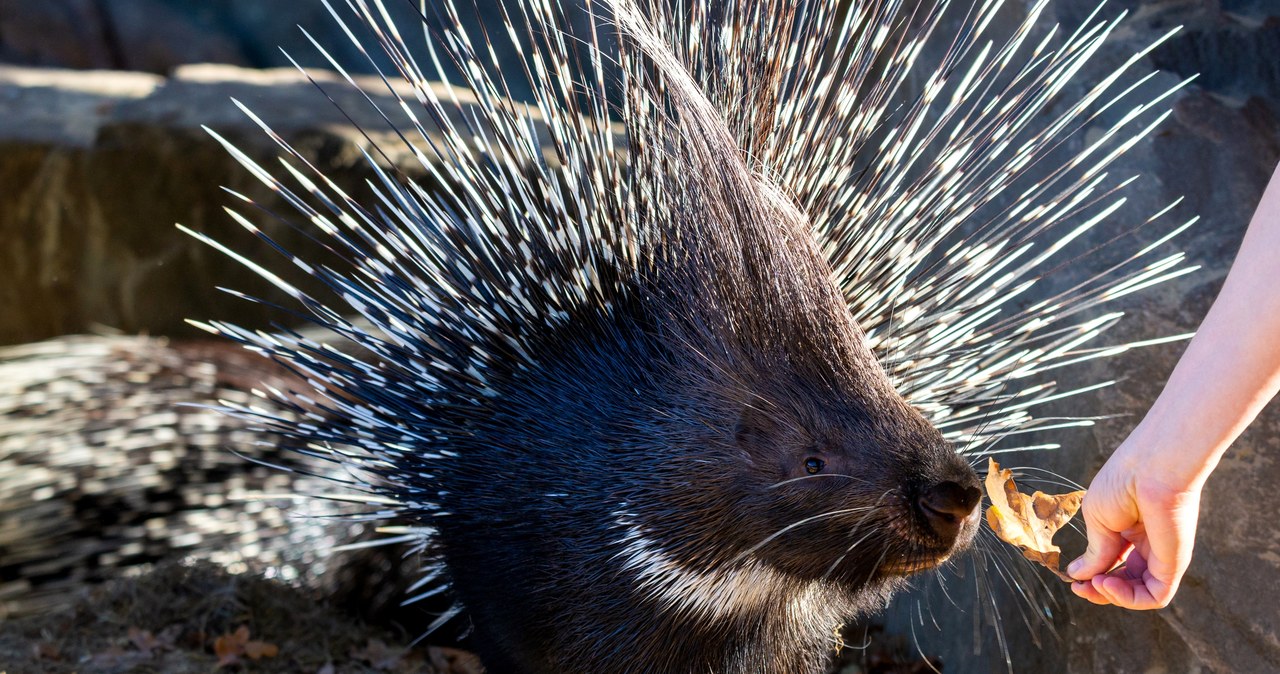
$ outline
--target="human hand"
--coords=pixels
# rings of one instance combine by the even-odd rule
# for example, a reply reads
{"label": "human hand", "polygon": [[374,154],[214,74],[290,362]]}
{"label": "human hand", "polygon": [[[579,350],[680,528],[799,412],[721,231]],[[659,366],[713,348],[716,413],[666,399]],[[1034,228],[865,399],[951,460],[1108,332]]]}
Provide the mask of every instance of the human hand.
{"label": "human hand", "polygon": [[1177,451],[1177,446],[1154,446],[1143,442],[1140,431],[1135,431],[1107,462],[1089,486],[1082,508],[1088,536],[1088,550],[1068,566],[1067,573],[1078,581],[1071,584],[1074,593],[1096,604],[1111,604],[1137,610],[1162,608],[1170,602],[1191,559],[1199,507],[1201,481],[1185,477],[1161,462],[1160,452],[1168,455]]}
{"label": "human hand", "polygon": [[1150,411],[1093,480],[1082,506],[1090,543],[1087,553],[1067,567],[1075,593],[1091,601],[1138,609],[1163,608],[1174,595],[1191,557],[1202,485],[1230,445],[1280,388],[1280,292],[1276,292],[1280,267],[1280,170],[1278,166],[1252,221],[1222,289]]}

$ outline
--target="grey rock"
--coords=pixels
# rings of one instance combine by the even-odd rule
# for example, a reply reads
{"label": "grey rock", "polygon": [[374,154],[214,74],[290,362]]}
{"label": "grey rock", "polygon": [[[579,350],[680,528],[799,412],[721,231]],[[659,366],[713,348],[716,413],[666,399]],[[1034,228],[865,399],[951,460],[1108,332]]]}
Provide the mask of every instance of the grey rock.
{"label": "grey rock", "polygon": [[[271,312],[211,290],[220,284],[269,298],[278,297],[268,285],[253,280],[233,261],[176,230],[174,222],[210,234],[257,257],[273,255],[267,245],[247,235],[219,209],[237,202],[219,188],[220,184],[247,195],[268,210],[283,205],[199,127],[208,124],[260,162],[274,161],[279,149],[230,101],[233,96],[250,106],[319,169],[353,195],[366,195],[365,179],[373,177],[360,150],[390,132],[387,125],[365,99],[329,73],[314,75],[346,112],[340,112],[294,70],[252,71],[222,66],[188,66],[166,79],[139,73],[51,71],[0,66],[0,234],[0,344],[33,341],[55,335],[83,332],[100,323],[129,332],[185,336],[197,334],[183,323],[187,317],[229,318],[264,327]],[[308,247],[306,237],[268,216],[258,218],[269,235],[302,252],[324,256]],[[382,106],[393,100],[379,81],[361,81]],[[420,176],[423,170],[401,156],[390,156],[406,174]],[[366,131],[353,129],[348,114]]]}
{"label": "grey rock", "polygon": [[[321,2],[268,2],[249,0],[0,0],[0,63],[80,69],[140,70],[164,75],[184,65],[214,63],[260,68],[289,68],[294,61],[307,68],[332,68],[326,57],[312,44],[309,35],[350,72],[372,74],[379,68],[394,73],[393,63],[377,48],[361,52]],[[387,13],[400,25],[409,25],[420,18],[417,1],[386,2]],[[504,31],[499,13],[480,11],[460,17],[464,25],[495,31]],[[588,20],[574,3],[566,3],[570,20],[584,24]],[[513,76],[511,84],[515,97],[526,95],[530,88]],[[505,61],[516,57],[513,50],[498,43],[496,54]],[[354,33],[371,45],[374,37],[357,26]],[[428,16],[439,7],[428,1]]]}
{"label": "grey rock", "polygon": [[209,62],[248,65],[250,61],[233,32],[219,28],[223,17],[208,3],[189,3],[160,0],[0,0],[0,61],[17,64],[68,68],[137,70],[165,74],[180,64]]}

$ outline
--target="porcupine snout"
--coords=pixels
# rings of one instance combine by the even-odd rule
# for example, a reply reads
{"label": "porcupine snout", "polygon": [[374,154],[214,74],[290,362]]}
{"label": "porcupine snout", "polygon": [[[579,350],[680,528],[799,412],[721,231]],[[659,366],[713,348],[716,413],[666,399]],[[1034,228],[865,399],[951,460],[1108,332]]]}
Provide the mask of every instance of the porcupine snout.
{"label": "porcupine snout", "polygon": [[955,478],[938,482],[927,488],[914,499],[914,506],[932,532],[948,544],[954,544],[966,523],[977,519],[979,512],[977,506],[981,499],[981,492],[979,488],[976,475],[970,470],[962,473]]}
{"label": "porcupine snout", "polygon": [[[956,552],[966,547],[976,532],[981,510],[978,506],[982,498],[981,483],[978,476],[967,460],[932,428],[923,431],[926,437],[916,444],[917,449],[899,455],[897,459],[907,464],[902,480],[904,510],[909,511],[921,538],[920,543],[928,547]],[[926,423],[922,418],[916,420],[922,424]]]}

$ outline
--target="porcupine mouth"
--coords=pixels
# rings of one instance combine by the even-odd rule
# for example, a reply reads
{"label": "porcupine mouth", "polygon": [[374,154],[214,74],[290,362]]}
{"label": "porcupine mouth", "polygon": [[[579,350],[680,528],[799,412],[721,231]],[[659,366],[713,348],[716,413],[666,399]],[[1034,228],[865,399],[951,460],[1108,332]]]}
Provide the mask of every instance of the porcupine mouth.
{"label": "porcupine mouth", "polygon": [[879,568],[879,573],[883,576],[889,577],[894,576],[906,576],[937,568],[951,558],[952,550],[939,555],[921,556],[909,556],[903,559],[887,562]]}
{"label": "porcupine mouth", "polygon": [[900,552],[887,558],[878,568],[878,573],[885,577],[906,576],[938,568],[946,562],[955,554],[965,549],[976,534],[979,519],[976,514],[980,509],[975,509],[975,515],[969,516],[955,540],[945,541],[928,529],[927,525],[909,507],[903,507],[885,523],[899,539]]}

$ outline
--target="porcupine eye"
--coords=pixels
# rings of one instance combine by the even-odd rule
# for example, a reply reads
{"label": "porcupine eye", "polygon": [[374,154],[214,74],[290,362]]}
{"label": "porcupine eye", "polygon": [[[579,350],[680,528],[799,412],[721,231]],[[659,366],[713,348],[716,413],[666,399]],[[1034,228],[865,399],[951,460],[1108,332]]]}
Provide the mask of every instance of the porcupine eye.
{"label": "porcupine eye", "polygon": [[819,458],[813,457],[809,457],[805,462],[805,469],[808,474],[818,474],[825,466],[825,462]]}

